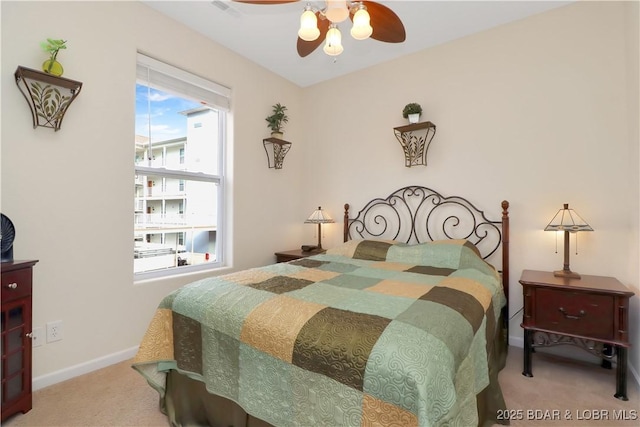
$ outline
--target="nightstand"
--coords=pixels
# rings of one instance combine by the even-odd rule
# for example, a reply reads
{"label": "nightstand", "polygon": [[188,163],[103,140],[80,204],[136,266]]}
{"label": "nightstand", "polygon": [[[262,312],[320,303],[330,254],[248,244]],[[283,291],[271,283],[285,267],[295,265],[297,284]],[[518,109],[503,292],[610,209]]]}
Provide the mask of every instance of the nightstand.
{"label": "nightstand", "polygon": [[300,249],[295,250],[276,252],[275,254],[277,263],[286,262],[320,254],[326,252],[323,250],[317,250],[305,252]]}
{"label": "nightstand", "polygon": [[32,409],[32,308],[33,266],[39,261],[35,260],[1,262],[1,323],[2,374],[1,387],[2,392],[1,417],[0,422],[4,422],[6,418],[18,412],[25,413]]}
{"label": "nightstand", "polygon": [[629,298],[634,294],[615,278],[610,277],[583,275],[581,279],[573,279],[557,277],[551,272],[524,270],[519,281],[523,287],[524,312],[522,326],[524,330],[524,366],[523,375],[532,377],[531,353],[538,347],[566,344],[578,346],[603,359],[603,367],[611,367],[610,362],[615,355],[617,362],[615,397],[627,401],[627,351],[630,346],[628,334],[628,318]]}

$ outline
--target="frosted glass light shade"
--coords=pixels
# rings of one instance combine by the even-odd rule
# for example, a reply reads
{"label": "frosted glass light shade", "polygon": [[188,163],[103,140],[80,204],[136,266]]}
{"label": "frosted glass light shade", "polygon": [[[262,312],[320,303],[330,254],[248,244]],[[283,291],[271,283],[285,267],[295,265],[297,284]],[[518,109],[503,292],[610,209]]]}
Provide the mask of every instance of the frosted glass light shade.
{"label": "frosted glass light shade", "polygon": [[344,49],[341,43],[341,34],[339,30],[336,26],[332,24],[329,29],[326,36],[325,43],[323,50],[327,55],[334,56],[340,55]]}
{"label": "frosted glass light shade", "polygon": [[320,36],[320,32],[317,26],[317,18],[314,12],[310,10],[305,10],[301,16],[300,21],[300,28],[298,32],[298,36],[303,40],[307,41],[311,41],[315,40]]}
{"label": "frosted glass light shade", "polygon": [[349,16],[349,10],[347,7],[346,0],[327,0],[327,7],[325,11],[325,15],[330,21],[334,23],[338,23],[346,20]]}
{"label": "frosted glass light shade", "polygon": [[353,26],[351,30],[351,35],[354,39],[359,40],[363,40],[369,38],[371,35],[373,30],[370,24],[370,16],[365,8],[361,8],[354,14],[353,21]]}

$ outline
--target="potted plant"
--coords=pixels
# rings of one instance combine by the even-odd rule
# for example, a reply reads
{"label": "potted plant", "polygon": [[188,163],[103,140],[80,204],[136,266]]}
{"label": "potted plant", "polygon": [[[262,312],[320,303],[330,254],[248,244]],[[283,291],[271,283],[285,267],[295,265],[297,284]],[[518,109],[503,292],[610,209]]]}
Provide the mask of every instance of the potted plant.
{"label": "potted plant", "polygon": [[271,130],[271,136],[277,138],[282,138],[283,134],[283,128],[284,124],[288,122],[288,117],[286,113],[287,107],[280,104],[281,103],[277,103],[272,106],[272,114],[264,119],[268,122],[268,126]]}
{"label": "potted plant", "polygon": [[61,64],[57,60],[57,56],[60,49],[66,49],[66,40],[58,39],[52,39],[48,38],[46,42],[42,42],[41,46],[43,50],[49,53],[50,58],[43,63],[42,68],[44,72],[57,76],[61,76],[64,70]]}
{"label": "potted plant", "polygon": [[408,103],[404,108],[402,114],[404,118],[408,118],[409,123],[417,123],[422,113],[422,108],[420,104],[416,103]]}

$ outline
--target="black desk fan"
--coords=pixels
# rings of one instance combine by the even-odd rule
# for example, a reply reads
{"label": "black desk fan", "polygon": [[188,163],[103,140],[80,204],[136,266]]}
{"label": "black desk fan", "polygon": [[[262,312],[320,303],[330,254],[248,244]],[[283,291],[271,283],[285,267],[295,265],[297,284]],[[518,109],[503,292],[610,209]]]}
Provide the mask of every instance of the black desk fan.
{"label": "black desk fan", "polygon": [[15,229],[13,224],[11,220],[5,215],[0,213],[0,236],[1,258],[1,262],[9,262],[13,261],[13,244],[15,237]]}

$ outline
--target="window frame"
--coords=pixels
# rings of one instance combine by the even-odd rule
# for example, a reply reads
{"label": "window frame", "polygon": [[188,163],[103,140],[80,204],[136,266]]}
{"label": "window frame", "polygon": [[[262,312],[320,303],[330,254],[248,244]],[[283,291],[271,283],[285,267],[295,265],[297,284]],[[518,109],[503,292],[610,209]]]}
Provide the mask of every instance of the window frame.
{"label": "window frame", "polygon": [[[134,175],[156,176],[160,177],[190,181],[210,182],[217,186],[216,193],[217,197],[216,204],[217,211],[216,232],[216,257],[215,261],[186,266],[178,266],[155,270],[140,272],[133,271],[134,277],[134,282],[173,277],[205,271],[210,271],[226,267],[227,258],[226,247],[227,235],[231,231],[227,229],[226,212],[226,195],[225,175],[228,169],[226,164],[227,124],[231,93],[230,89],[169,64],[154,59],[138,52],[137,57],[137,71],[136,82],[154,89],[154,83],[158,89],[185,99],[190,99],[217,111],[218,115],[218,140],[219,144],[217,174],[172,169],[168,168],[138,165],[134,155]],[[158,75],[161,82],[156,83],[148,79],[151,74]],[[146,67],[147,79],[141,73]],[[163,83],[168,83],[169,87],[165,87]],[[133,223],[135,229],[135,219]],[[179,90],[183,88],[184,92]]]}

